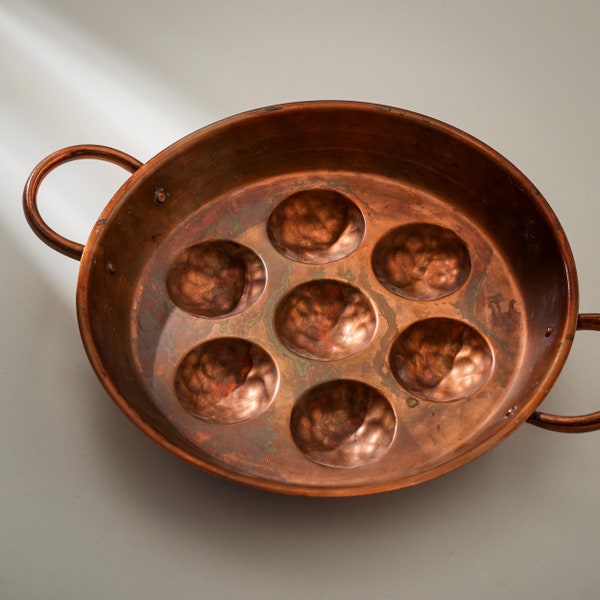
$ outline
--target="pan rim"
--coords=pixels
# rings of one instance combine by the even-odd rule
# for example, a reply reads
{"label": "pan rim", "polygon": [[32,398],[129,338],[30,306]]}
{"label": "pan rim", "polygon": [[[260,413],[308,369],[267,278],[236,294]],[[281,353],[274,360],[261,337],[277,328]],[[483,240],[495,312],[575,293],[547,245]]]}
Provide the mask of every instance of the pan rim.
{"label": "pan rim", "polygon": [[[574,258],[565,233],[556,215],[546,200],[533,184],[517,167],[485,143],[455,127],[433,118],[415,112],[383,105],[363,102],[327,100],[288,103],[251,110],[217,121],[188,135],[164,149],[140,167],[122,186],[107,205],[86,244],[81,259],[76,298],[78,323],[84,347],[91,365],[102,384],[119,409],[139,428],[157,443],[184,460],[212,474],[258,489],[291,495],[333,497],[366,495],[408,487],[439,477],[468,463],[485,453],[505,439],[531,415],[552,388],[569,354],[578,318],[578,284]],[[112,213],[127,199],[128,192],[165,162],[176,160],[178,155],[227,128],[242,122],[250,123],[280,112],[309,111],[333,111],[384,113],[392,117],[406,119],[421,126],[434,129],[462,143],[470,146],[510,175],[534,202],[540,216],[553,231],[561,254],[567,288],[565,292],[567,311],[563,329],[555,332],[562,341],[537,388],[522,409],[491,436],[463,453],[423,471],[378,483],[353,486],[315,486],[262,479],[224,468],[185,450],[157,430],[134,408],[120,391],[113,377],[104,363],[97,347],[91,325],[87,298],[89,273],[105,230],[110,226]]]}

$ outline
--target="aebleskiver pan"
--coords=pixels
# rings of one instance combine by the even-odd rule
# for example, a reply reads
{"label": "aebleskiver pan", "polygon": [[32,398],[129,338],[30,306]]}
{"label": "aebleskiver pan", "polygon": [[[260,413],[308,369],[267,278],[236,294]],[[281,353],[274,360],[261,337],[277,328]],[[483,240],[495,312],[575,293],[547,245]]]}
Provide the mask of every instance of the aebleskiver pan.
{"label": "aebleskiver pan", "polygon": [[[600,413],[569,418],[537,411],[564,364],[577,329],[600,329],[600,315],[579,315],[576,268],[565,234],[551,208],[525,175],[484,143],[442,122],[400,109],[363,103],[322,101],[268,107],[234,116],[190,134],[145,163],[108,147],[88,145],[66,148],[47,157],[33,171],[24,190],[25,215],[36,234],[55,250],[81,261],[77,291],[77,312],[83,343],[95,372],[116,404],[143,431],[173,453],[207,471],[241,483],[276,492],[315,496],[347,496],[380,492],[416,484],[447,473],[488,451],[526,421],[548,429],[577,433],[600,428]],[[109,202],[84,245],[65,239],[47,226],[37,210],[36,195],[45,175],[65,162],[87,157],[114,162],[132,174]]]}

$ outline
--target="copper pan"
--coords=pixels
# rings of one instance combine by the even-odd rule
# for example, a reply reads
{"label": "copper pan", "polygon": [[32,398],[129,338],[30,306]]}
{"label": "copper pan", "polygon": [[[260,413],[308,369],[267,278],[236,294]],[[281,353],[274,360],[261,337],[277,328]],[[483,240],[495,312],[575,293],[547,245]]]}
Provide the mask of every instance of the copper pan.
{"label": "copper pan", "polygon": [[[431,118],[390,107],[347,102],[309,102],[270,107],[235,116],[195,132],[143,164],[122,152],[99,146],[74,146],[52,154],[35,168],[24,189],[25,214],[34,231],[51,247],[81,262],[77,293],[77,311],[83,342],[94,370],[116,404],[145,433],[176,455],[213,474],[269,491],[312,496],[345,496],[374,493],[414,485],[453,470],[488,451],[526,421],[548,429],[575,433],[600,429],[600,413],[569,418],[536,412],[565,363],[576,329],[600,329],[600,315],[579,315],[576,271],[566,236],[548,204],[527,178],[499,154],[471,136]],[[83,247],[57,234],[44,223],[35,202],[42,179],[56,166],[83,157],[114,162],[133,173],[108,204]]]}

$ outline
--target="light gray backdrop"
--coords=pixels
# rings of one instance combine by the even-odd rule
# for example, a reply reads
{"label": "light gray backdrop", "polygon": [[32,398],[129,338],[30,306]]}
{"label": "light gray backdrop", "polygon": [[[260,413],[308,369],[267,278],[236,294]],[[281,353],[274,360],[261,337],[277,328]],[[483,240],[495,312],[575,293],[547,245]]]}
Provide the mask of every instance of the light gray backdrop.
{"label": "light gray backdrop", "polygon": [[[176,459],[144,436],[114,407],[90,369],[78,335],[74,301],[78,263],[49,250],[30,232],[21,213],[20,194],[28,173],[41,158],[58,148],[79,143],[109,144],[145,161],[172,142],[210,122],[244,110],[281,102],[310,99],[345,99],[371,101],[403,107],[441,119],[472,133],[505,155],[530,177],[554,208],[572,244],[580,278],[582,312],[600,311],[599,261],[600,161],[600,3],[593,1],[332,1],[272,2],[156,0],[150,1],[3,0],[0,5],[0,238],[2,341],[0,368],[0,599],[119,599],[411,598],[597,598],[600,581],[600,432],[574,436],[545,432],[527,425],[481,459],[445,477],[408,490],[357,499],[313,500],[261,493],[213,478]],[[83,243],[97,216],[127,174],[113,165],[86,161],[67,165],[47,178],[40,199],[43,215],[61,232]],[[584,412],[600,406],[600,336],[583,332],[545,406],[553,411]]]}

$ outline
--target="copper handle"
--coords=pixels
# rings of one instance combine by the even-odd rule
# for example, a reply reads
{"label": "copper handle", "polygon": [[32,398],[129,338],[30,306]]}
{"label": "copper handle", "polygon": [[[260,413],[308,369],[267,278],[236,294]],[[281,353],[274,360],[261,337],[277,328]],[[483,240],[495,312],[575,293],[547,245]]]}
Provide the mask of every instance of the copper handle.
{"label": "copper handle", "polygon": [[81,258],[84,246],[60,235],[48,226],[39,213],[37,202],[37,195],[39,187],[44,179],[52,170],[61,165],[74,160],[93,158],[107,161],[116,164],[133,173],[142,165],[140,161],[122,152],[109,147],[94,145],[77,145],[58,150],[41,161],[33,170],[26,183],[23,194],[23,206],[28,223],[38,237],[48,245],[59,252],[77,260]]}
{"label": "copper handle", "polygon": [[[528,420],[529,423],[545,429],[568,433],[579,433],[593,431],[600,429],[600,411],[578,416],[562,416],[535,411]],[[591,330],[600,331],[600,314],[582,314],[578,316],[577,330]]]}

